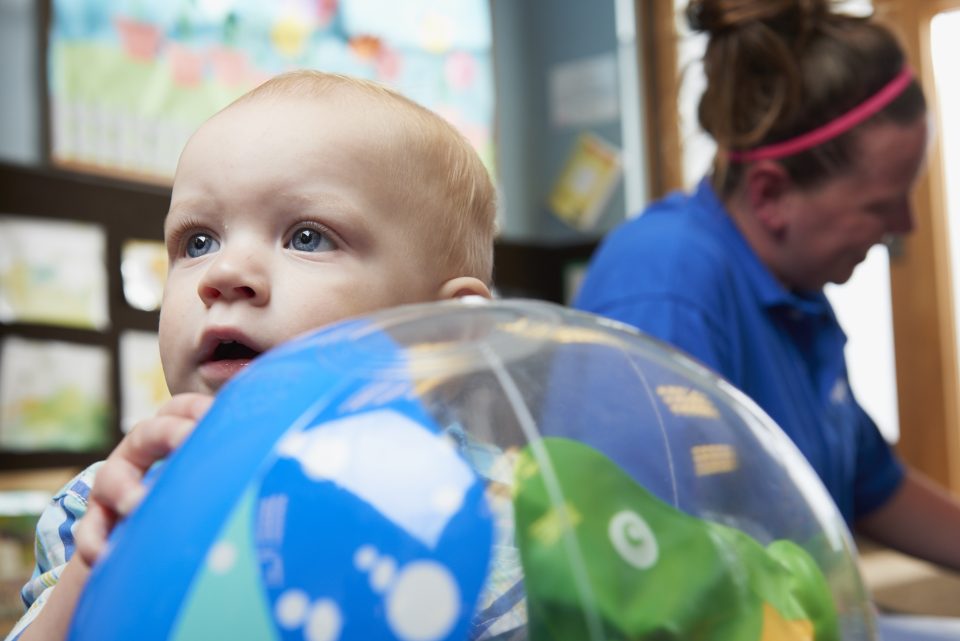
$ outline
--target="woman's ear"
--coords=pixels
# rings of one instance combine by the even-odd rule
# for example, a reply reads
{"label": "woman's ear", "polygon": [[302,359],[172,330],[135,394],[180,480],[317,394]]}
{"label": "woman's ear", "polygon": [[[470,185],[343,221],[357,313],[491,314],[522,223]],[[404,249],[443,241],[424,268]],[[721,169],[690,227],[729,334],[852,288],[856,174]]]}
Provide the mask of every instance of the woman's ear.
{"label": "woman's ear", "polygon": [[446,300],[460,298],[467,296],[480,296],[484,298],[491,299],[492,297],[488,287],[479,279],[472,277],[456,277],[443,283],[438,292],[436,298],[438,300]]}
{"label": "woman's ear", "polygon": [[789,221],[788,199],[795,188],[792,181],[783,166],[776,162],[766,160],[757,162],[748,169],[745,181],[747,202],[755,219],[764,230],[776,237],[780,237],[784,234]]}

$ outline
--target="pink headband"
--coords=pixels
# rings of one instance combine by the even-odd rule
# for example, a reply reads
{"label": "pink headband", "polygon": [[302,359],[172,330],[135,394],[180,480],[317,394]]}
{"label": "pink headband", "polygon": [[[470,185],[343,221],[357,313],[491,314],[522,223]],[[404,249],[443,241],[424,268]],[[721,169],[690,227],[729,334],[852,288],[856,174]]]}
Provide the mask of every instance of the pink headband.
{"label": "pink headband", "polygon": [[913,79],[912,69],[905,66],[895,77],[876,93],[857,106],[816,129],[787,140],[749,150],[730,150],[727,155],[731,162],[747,162],[787,157],[812,148],[828,141],[853,128],[881,110],[896,98],[909,86]]}

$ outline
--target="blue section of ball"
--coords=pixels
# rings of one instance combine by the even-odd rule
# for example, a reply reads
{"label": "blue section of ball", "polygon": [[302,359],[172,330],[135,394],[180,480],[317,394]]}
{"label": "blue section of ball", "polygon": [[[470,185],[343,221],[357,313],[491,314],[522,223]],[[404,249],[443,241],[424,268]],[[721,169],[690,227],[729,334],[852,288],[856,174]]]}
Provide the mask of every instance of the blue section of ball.
{"label": "blue section of ball", "polygon": [[[424,639],[448,640],[463,639],[478,598],[489,561],[492,529],[483,494],[483,484],[431,421],[422,416],[415,405],[399,399],[382,408],[319,424],[286,436],[278,448],[278,458],[260,483],[256,543],[265,585],[275,611],[281,610],[285,599],[306,597],[311,609],[320,608],[330,620],[331,637],[345,641]],[[284,641],[302,640],[306,618],[279,627]],[[391,602],[427,605],[418,611],[390,610]],[[426,596],[438,587],[443,591],[434,598]]]}

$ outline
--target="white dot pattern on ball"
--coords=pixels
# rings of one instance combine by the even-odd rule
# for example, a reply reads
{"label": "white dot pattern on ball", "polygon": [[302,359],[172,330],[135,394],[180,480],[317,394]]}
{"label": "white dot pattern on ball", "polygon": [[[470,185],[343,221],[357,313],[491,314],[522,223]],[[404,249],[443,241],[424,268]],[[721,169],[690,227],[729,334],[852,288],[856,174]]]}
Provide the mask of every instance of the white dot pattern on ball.
{"label": "white dot pattern on ball", "polygon": [[432,561],[418,561],[405,566],[401,571],[387,598],[387,611],[388,623],[395,635],[402,641],[435,641],[443,638],[449,633],[460,614],[460,592],[453,576],[444,566]]}
{"label": "white dot pattern on ball", "polygon": [[234,567],[237,556],[236,548],[232,543],[225,541],[216,543],[210,551],[208,557],[208,564],[211,571],[218,574],[222,574],[227,572]]}
{"label": "white dot pattern on ball", "polygon": [[335,641],[339,638],[342,627],[342,617],[340,609],[334,601],[327,599],[323,599],[316,602],[310,610],[309,616],[304,633],[305,641]]}
{"label": "white dot pattern on ball", "polygon": [[357,569],[363,571],[369,571],[377,560],[377,552],[375,547],[371,545],[364,545],[357,550],[354,557],[354,564]]}
{"label": "white dot pattern on ball", "polygon": [[278,599],[275,605],[275,615],[279,624],[286,629],[294,629],[302,626],[306,618],[307,611],[309,606],[309,599],[304,591],[292,589],[283,593]]}
{"label": "white dot pattern on ball", "polygon": [[389,557],[384,557],[379,560],[373,568],[370,578],[371,587],[378,593],[385,591],[393,580],[396,574],[396,564],[395,560]]}

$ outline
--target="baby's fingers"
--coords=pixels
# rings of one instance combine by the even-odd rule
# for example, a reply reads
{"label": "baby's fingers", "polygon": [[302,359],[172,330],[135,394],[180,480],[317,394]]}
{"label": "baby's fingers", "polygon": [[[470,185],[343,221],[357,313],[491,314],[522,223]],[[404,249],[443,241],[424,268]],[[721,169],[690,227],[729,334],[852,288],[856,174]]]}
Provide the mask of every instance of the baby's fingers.
{"label": "baby's fingers", "polygon": [[137,425],[121,442],[110,455],[98,472],[96,480],[91,492],[91,501],[98,502],[110,511],[125,517],[138,504],[144,493],[142,482],[147,471],[154,463],[170,454],[194,428],[195,420],[177,415],[159,415]]}
{"label": "baby's fingers", "polygon": [[107,538],[116,523],[116,517],[101,506],[91,502],[86,513],[81,520],[78,526],[75,537],[76,553],[87,566],[91,567],[101,554],[106,544]]}
{"label": "baby's fingers", "polygon": [[212,403],[213,397],[208,395],[196,393],[185,393],[174,396],[159,409],[157,415],[174,415],[192,419],[195,421],[199,420],[206,412]]}
{"label": "baby's fingers", "polygon": [[147,471],[155,462],[166,457],[183,441],[212,403],[212,397],[198,394],[182,394],[174,397],[163,406],[154,417],[142,421],[120,442],[97,472],[96,480],[91,490],[87,513],[79,524],[76,542],[78,555],[90,566],[100,554],[118,519],[127,516],[141,501],[146,491],[142,481]]}
{"label": "baby's fingers", "polygon": [[108,458],[108,462],[118,458],[141,470],[141,475],[155,462],[165,457],[178,447],[196,425],[196,419],[176,413],[170,414],[159,414],[151,419],[140,422],[120,443]]}
{"label": "baby's fingers", "polygon": [[166,404],[155,417],[140,422],[117,446],[97,473],[97,478],[91,493],[91,500],[99,503],[109,511],[125,517],[138,504],[144,493],[142,482],[144,475],[153,464],[169,455],[195,427],[196,421],[208,408],[211,398],[200,395],[181,395],[174,398]]}

